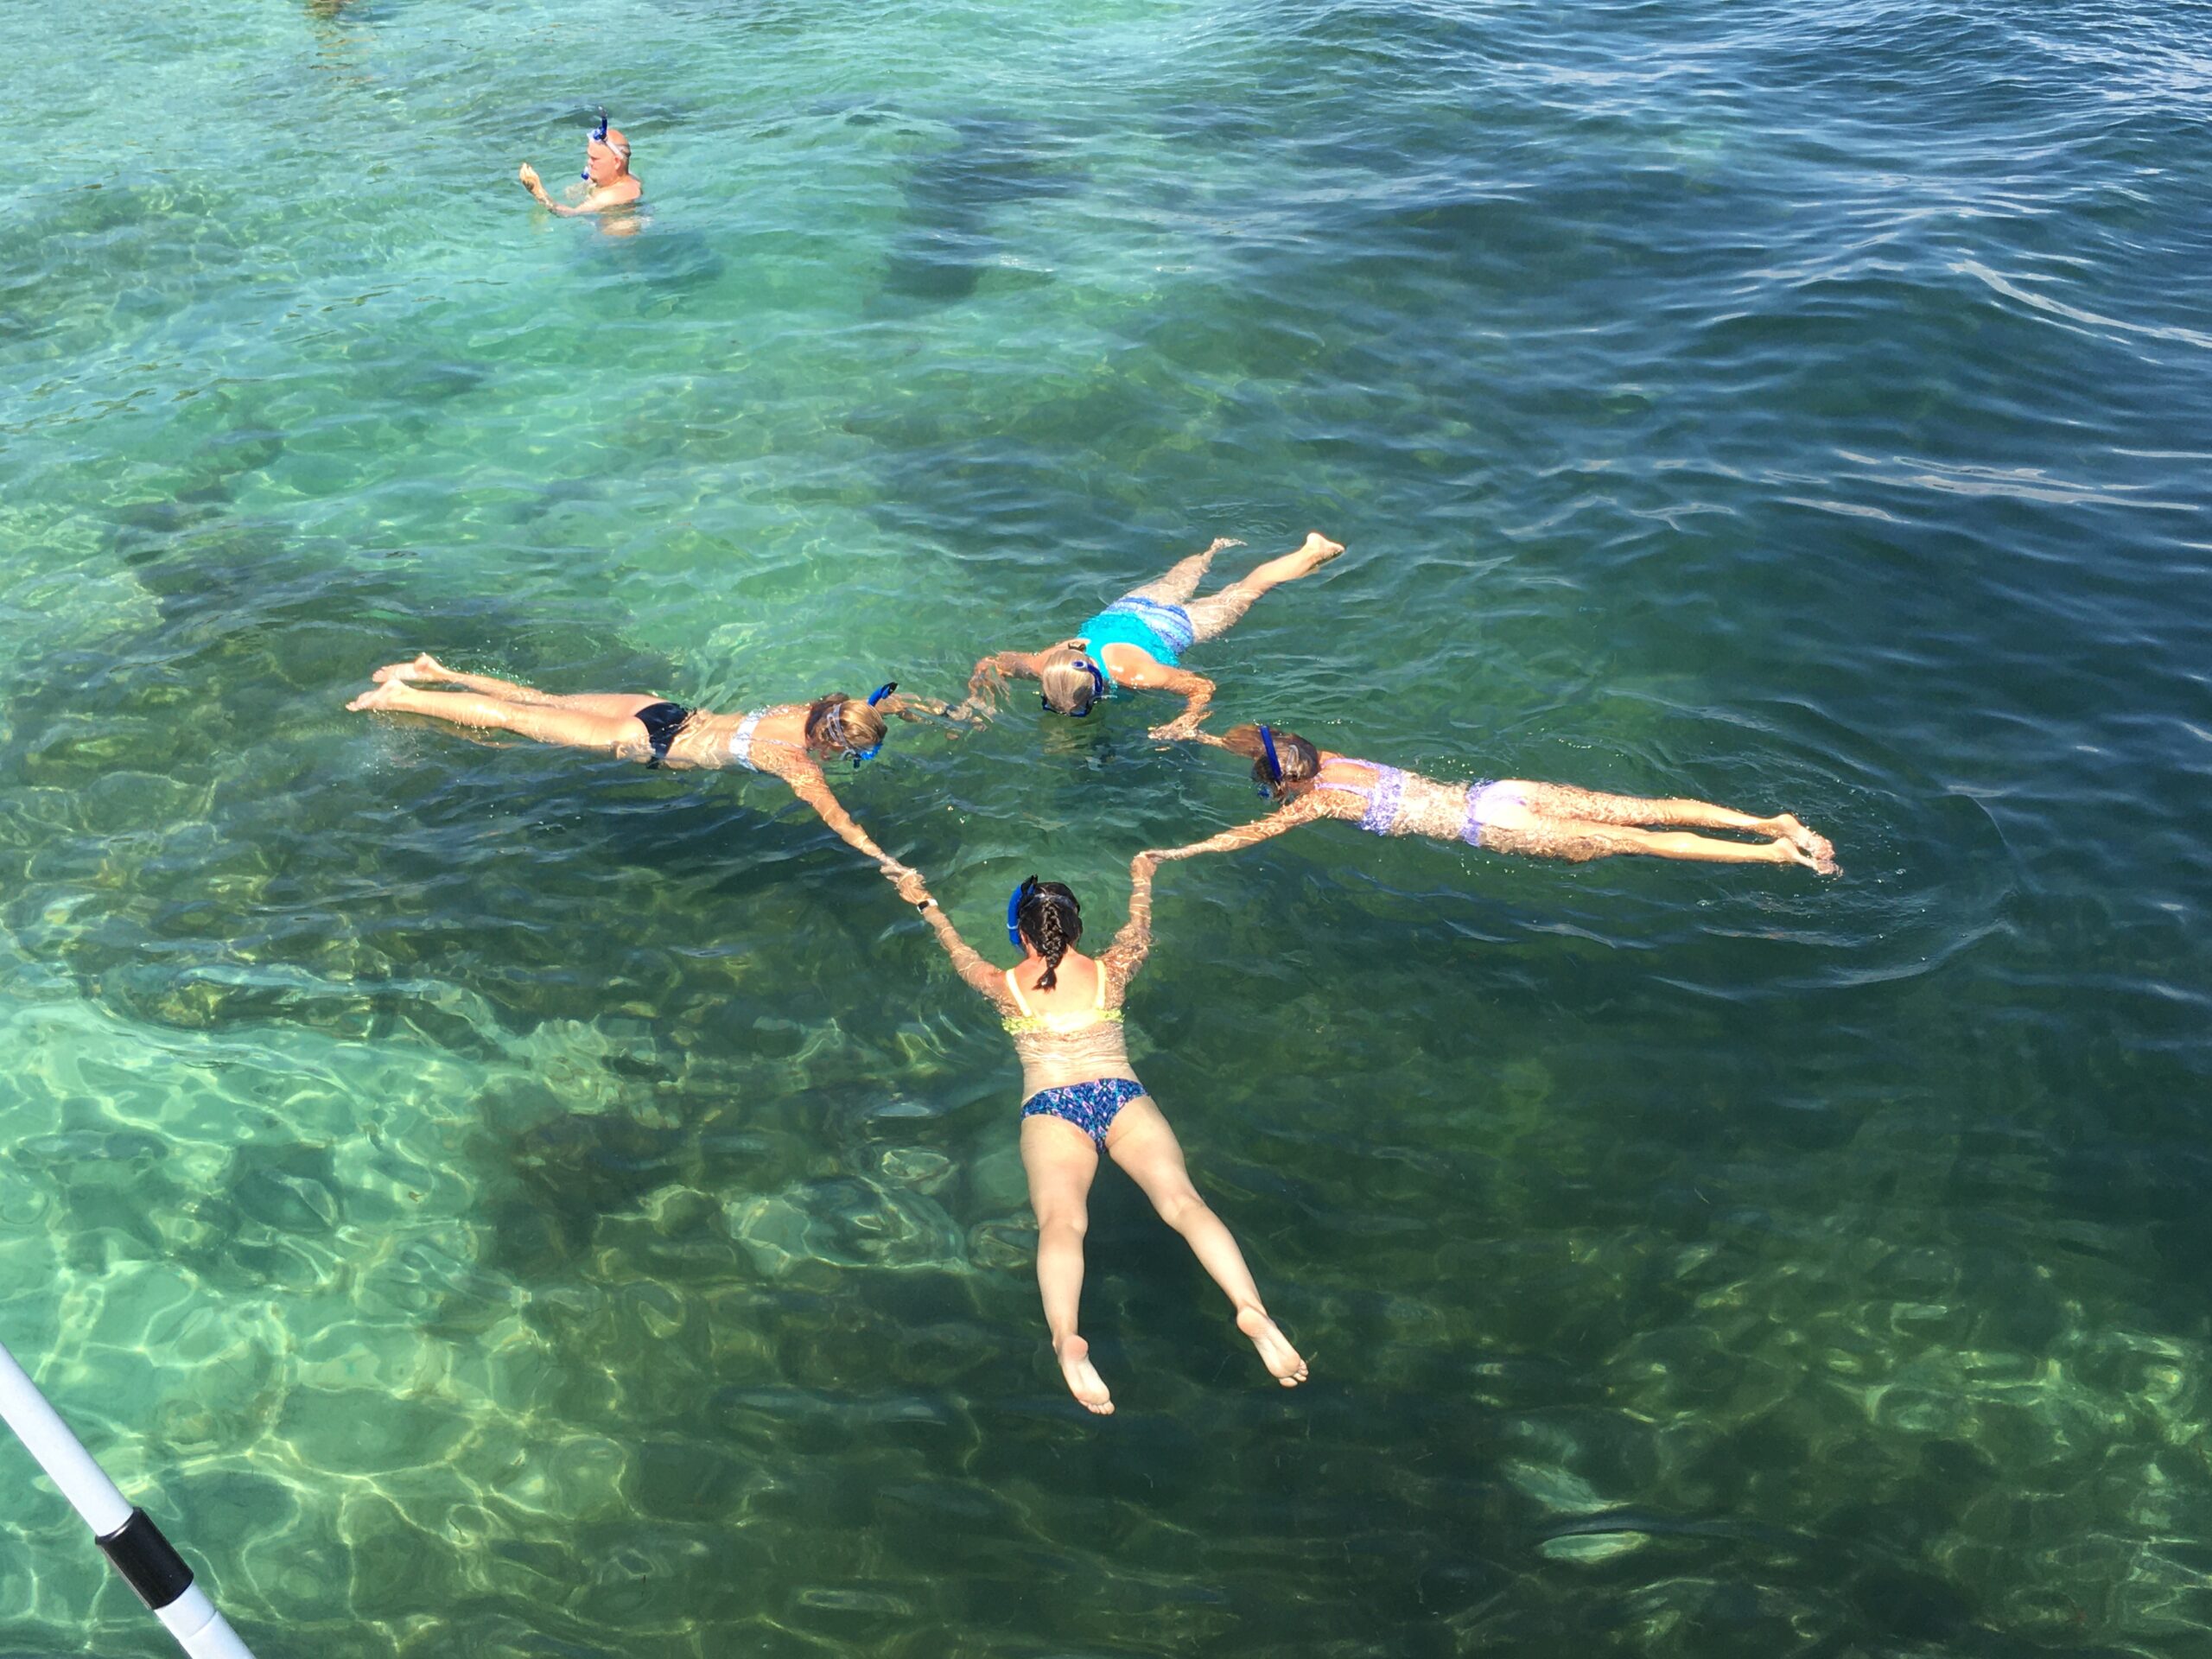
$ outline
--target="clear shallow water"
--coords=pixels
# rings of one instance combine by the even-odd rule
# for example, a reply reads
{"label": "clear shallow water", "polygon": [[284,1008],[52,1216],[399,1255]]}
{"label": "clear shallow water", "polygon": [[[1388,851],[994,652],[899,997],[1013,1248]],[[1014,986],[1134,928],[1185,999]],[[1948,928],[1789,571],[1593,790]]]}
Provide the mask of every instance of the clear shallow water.
{"label": "clear shallow water", "polygon": [[[267,1654],[1842,1654],[2194,1653],[2212,1618],[2204,1368],[2208,695],[2205,9],[1861,6],[750,8],[667,4],[46,14],[10,49],[49,146],[0,196],[0,1330]],[[1325,830],[1170,872],[1131,1021],[1138,1061],[1317,1376],[1295,1395],[1268,1388],[1177,1245],[1113,1177],[1100,1185],[1085,1322],[1123,1410],[1100,1426],[1067,1403],[1040,1342],[1003,1039],[870,873],[759,782],[647,773],[340,713],[370,667],[419,648],[562,688],[635,686],[728,707],[879,680],[950,688],[982,650],[1042,641],[1217,533],[1274,551],[1313,524],[1352,550],[1198,657],[1230,709],[1446,776],[1514,774],[1796,810],[1837,839],[1844,880],[1624,861],[1551,868]],[[1208,756],[1154,751],[1133,706],[1077,728],[1018,713],[957,745],[904,731],[844,797],[986,942],[1011,879],[1061,874],[1110,927],[1129,851],[1242,820],[1258,804]],[[18,1452],[0,1449],[0,1652],[168,1651]],[[524,158],[561,180],[601,99],[634,139],[655,219],[628,242],[534,215],[511,175]]]}

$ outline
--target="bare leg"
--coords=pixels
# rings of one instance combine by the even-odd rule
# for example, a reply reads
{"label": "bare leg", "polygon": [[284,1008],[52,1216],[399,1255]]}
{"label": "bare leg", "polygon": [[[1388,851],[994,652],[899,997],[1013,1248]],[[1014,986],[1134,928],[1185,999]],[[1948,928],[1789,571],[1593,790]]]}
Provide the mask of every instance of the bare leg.
{"label": "bare leg", "polygon": [[1053,1351],[1072,1395],[1095,1414],[1110,1414],[1114,1409],[1109,1391],[1089,1360],[1087,1342],[1076,1332],[1084,1268],[1083,1239],[1087,1230],[1087,1198],[1099,1160],[1088,1135],[1063,1120],[1040,1116],[1021,1119],[1020,1149],[1039,1230],[1037,1275]]}
{"label": "bare leg", "polygon": [[1178,562],[1160,578],[1132,590],[1131,596],[1151,600],[1160,603],[1181,605],[1191,597],[1218,551],[1243,544],[1230,538],[1217,538],[1206,550]]}
{"label": "bare leg", "polygon": [[[543,742],[601,751],[629,759],[645,759],[652,751],[642,726],[630,715],[586,712],[543,702],[519,702],[474,692],[449,693],[425,691],[403,680],[393,678],[348,702],[349,710],[378,710],[423,715],[473,728],[512,731]],[[652,700],[640,698],[637,706],[646,706]]]}
{"label": "bare leg", "polygon": [[518,683],[451,670],[426,652],[409,661],[388,664],[376,670],[371,678],[378,685],[392,681],[458,684],[467,690],[512,702],[524,703],[553,703],[562,699]]}
{"label": "bare leg", "polygon": [[1642,825],[1681,825],[1740,830],[1770,837],[1784,836],[1816,859],[1833,857],[1833,844],[1787,813],[1762,817],[1711,803],[1686,798],[1643,798],[1601,793],[1568,786],[1516,779],[1500,780],[1505,788],[1512,790],[1533,816],[1615,824]]}
{"label": "bare leg", "polygon": [[395,680],[417,684],[427,682],[456,684],[476,693],[520,704],[563,708],[583,713],[626,719],[661,699],[640,694],[550,694],[520,683],[448,669],[427,652],[408,662],[388,664],[376,671],[372,679],[379,685]]}
{"label": "bare leg", "polygon": [[1571,818],[1552,818],[1529,815],[1518,823],[1485,823],[1481,833],[1481,845],[1488,850],[1579,861],[1619,855],[1643,855],[1681,861],[1801,865],[1823,874],[1835,874],[1834,859],[1820,860],[1784,836],[1767,842],[1736,842],[1675,831],[1659,831]]}
{"label": "bare leg", "polygon": [[1217,593],[1187,606],[1197,640],[1216,638],[1240,620],[1256,598],[1274,587],[1304,576],[1344,551],[1343,546],[1320,536],[1319,532],[1311,532],[1299,549],[1260,565],[1244,577]]}
{"label": "bare leg", "polygon": [[1268,1370],[1284,1387],[1294,1387],[1307,1378],[1306,1364],[1266,1312],[1255,1284],[1231,1233],[1191,1184],[1181,1148],[1171,1128],[1149,1096],[1139,1096],[1121,1108],[1108,1135],[1108,1153],[1145,1192],[1165,1222],[1184,1236],[1204,1268],[1232,1301],[1239,1330],[1253,1342]]}

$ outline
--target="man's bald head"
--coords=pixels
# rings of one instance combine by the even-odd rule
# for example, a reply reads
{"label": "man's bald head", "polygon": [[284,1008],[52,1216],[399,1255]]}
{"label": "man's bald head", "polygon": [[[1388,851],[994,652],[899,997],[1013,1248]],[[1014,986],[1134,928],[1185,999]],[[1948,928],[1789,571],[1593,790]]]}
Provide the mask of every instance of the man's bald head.
{"label": "man's bald head", "polygon": [[594,136],[588,138],[587,164],[590,178],[595,185],[605,185],[626,172],[631,155],[631,145],[620,130],[608,128],[603,137]]}

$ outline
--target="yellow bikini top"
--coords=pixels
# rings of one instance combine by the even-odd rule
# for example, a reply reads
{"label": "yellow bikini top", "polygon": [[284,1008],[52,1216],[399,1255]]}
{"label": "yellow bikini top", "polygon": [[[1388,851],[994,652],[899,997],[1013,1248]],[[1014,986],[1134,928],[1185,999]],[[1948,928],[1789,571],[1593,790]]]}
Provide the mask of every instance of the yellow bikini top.
{"label": "yellow bikini top", "polygon": [[1040,1033],[1074,1034],[1101,1023],[1121,1024],[1124,1011],[1104,1007],[1108,976],[1103,965],[1096,969],[1096,995],[1091,1010],[1055,1010],[1032,1012],[1011,969],[1003,975],[1007,988],[1020,1013],[1003,1020],[1007,1033],[1018,1037]]}

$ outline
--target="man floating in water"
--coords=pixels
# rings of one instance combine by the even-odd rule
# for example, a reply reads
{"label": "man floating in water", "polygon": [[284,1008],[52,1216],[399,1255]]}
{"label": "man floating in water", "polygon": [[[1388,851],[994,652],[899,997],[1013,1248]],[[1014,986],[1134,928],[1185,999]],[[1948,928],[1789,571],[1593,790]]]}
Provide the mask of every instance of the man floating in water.
{"label": "man floating in water", "polygon": [[605,213],[637,204],[643,198],[643,182],[628,170],[632,148],[621,130],[611,129],[602,109],[597,125],[587,137],[587,166],[582,178],[591,187],[575,206],[556,203],[543,188],[537,170],[525,162],[518,171],[520,181],[541,206],[561,216],[579,216]]}

